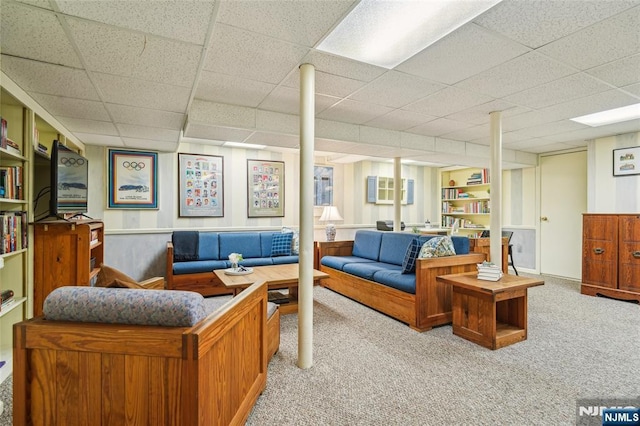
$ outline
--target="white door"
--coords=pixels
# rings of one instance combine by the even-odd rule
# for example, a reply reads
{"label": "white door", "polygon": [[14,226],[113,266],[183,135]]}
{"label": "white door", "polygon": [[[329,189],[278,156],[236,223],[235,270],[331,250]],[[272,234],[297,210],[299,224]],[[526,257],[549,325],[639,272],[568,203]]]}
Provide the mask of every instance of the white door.
{"label": "white door", "polygon": [[572,153],[544,156],[540,158],[541,172],[541,189],[540,246],[541,250],[540,261],[541,273],[574,279],[581,280],[582,254],[582,214],[586,212],[587,206],[587,151],[581,151]]}

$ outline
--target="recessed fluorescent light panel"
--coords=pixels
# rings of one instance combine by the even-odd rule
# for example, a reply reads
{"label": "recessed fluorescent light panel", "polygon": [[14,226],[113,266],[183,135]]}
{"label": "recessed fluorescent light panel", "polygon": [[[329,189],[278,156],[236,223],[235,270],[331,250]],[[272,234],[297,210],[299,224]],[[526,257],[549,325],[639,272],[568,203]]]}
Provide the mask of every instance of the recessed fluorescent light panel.
{"label": "recessed fluorescent light panel", "polygon": [[593,127],[595,127],[627,121],[636,119],[640,119],[640,103],[627,106],[578,117],[570,119],[573,121]]}
{"label": "recessed fluorescent light panel", "polygon": [[234,147],[248,149],[263,149],[267,146],[265,145],[253,144],[248,143],[230,142],[228,141],[223,144],[223,146],[228,147]]}
{"label": "recessed fluorescent light panel", "polygon": [[317,49],[363,62],[391,69],[475,18],[501,1],[500,0],[362,0],[328,36],[320,44]]}

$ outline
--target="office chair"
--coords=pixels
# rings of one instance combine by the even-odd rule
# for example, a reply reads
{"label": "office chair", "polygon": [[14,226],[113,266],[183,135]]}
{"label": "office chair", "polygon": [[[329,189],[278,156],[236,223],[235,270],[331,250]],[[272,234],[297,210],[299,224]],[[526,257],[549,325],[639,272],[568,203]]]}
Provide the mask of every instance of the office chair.
{"label": "office chair", "polygon": [[[512,253],[513,249],[513,244],[510,243],[511,238],[514,232],[510,231],[502,231],[502,238],[507,237],[508,239],[508,266],[511,266],[514,270],[516,275],[519,275],[517,270],[513,262],[513,257]],[[490,231],[488,230],[483,230],[480,236],[482,238],[486,238],[490,237]]]}

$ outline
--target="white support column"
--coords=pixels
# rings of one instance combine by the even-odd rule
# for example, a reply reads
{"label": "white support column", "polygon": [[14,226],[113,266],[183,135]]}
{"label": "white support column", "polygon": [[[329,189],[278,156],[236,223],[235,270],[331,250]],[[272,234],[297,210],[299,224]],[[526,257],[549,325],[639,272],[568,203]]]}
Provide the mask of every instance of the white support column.
{"label": "white support column", "polygon": [[396,156],[394,159],[394,222],[393,231],[401,231],[401,193],[402,181],[401,158]]}
{"label": "white support column", "polygon": [[491,156],[490,179],[490,256],[493,263],[501,267],[502,263],[502,142],[501,111],[495,111],[490,113],[490,152]]}
{"label": "white support column", "polygon": [[301,64],[300,69],[300,190],[299,194],[300,206],[300,232],[298,313],[298,367],[305,369],[310,368],[313,363],[313,272],[314,250],[313,196],[314,192],[313,180],[315,131],[315,67],[310,64]]}

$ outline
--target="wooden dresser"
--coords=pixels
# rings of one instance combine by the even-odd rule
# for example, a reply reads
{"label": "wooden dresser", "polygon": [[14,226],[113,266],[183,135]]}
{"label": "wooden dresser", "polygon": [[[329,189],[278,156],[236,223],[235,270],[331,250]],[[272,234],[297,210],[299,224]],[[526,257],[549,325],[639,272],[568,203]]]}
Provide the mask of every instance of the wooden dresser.
{"label": "wooden dresser", "polygon": [[625,300],[634,300],[640,303],[640,214],[583,214],[583,253],[581,293],[594,296],[600,295]]}

